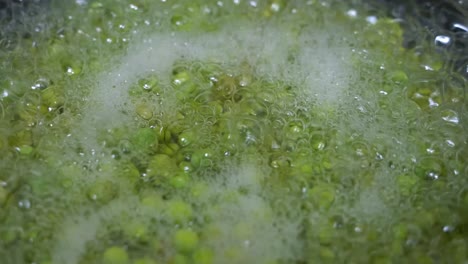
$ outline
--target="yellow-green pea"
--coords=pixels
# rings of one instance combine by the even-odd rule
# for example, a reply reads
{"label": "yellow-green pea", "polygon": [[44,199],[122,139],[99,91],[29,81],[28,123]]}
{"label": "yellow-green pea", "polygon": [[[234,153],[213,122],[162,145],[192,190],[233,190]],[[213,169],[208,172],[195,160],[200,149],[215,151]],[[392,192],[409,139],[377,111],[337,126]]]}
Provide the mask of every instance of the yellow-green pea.
{"label": "yellow-green pea", "polygon": [[178,200],[172,200],[167,203],[168,215],[170,219],[177,223],[181,223],[189,221],[192,217],[193,213],[192,209],[190,205],[182,201]]}
{"label": "yellow-green pea", "polygon": [[129,263],[129,258],[127,252],[124,248],[114,246],[116,247],[111,247],[106,250],[103,255],[103,263],[106,264],[125,264]]}
{"label": "yellow-green pea", "polygon": [[191,252],[197,247],[198,243],[198,235],[193,231],[189,229],[181,229],[176,232],[174,236],[174,244],[177,250],[184,253],[188,253]]}
{"label": "yellow-green pea", "polygon": [[156,264],[158,263],[154,260],[150,258],[146,257],[144,258],[139,258],[134,261],[133,264]]}
{"label": "yellow-green pea", "polygon": [[194,264],[210,264],[214,263],[213,261],[214,255],[212,250],[205,248],[201,248],[197,250],[196,250],[193,255],[193,260]]}

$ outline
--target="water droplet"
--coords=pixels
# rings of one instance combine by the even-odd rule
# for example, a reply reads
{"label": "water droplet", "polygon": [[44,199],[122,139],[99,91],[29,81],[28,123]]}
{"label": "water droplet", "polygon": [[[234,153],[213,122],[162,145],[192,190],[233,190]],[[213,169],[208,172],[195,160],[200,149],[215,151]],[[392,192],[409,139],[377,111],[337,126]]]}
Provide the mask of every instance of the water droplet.
{"label": "water droplet", "polygon": [[442,114],[442,118],[443,120],[454,124],[458,124],[459,122],[458,114],[454,111],[450,110],[444,110]]}

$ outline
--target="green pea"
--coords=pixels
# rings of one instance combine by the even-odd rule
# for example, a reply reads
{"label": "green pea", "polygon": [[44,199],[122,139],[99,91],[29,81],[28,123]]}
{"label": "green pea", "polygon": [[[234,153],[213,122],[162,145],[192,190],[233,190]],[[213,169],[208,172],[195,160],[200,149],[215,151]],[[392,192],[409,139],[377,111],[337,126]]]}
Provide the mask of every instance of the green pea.
{"label": "green pea", "polygon": [[32,146],[26,145],[24,145],[17,148],[17,149],[21,155],[23,155],[27,156],[31,154],[33,152],[34,148]]}
{"label": "green pea", "polygon": [[149,240],[148,231],[146,225],[140,222],[133,221],[135,222],[131,222],[124,227],[124,232],[129,238],[144,242]]}
{"label": "green pea", "polygon": [[149,128],[139,128],[137,132],[133,137],[131,141],[135,146],[138,149],[157,149],[158,145],[157,136],[156,132],[153,129]]}
{"label": "green pea", "polygon": [[194,171],[192,170],[194,169],[191,163],[186,161],[182,161],[181,163],[180,161],[179,167],[184,173],[189,174]]}
{"label": "green pea", "polygon": [[333,186],[326,184],[320,184],[315,186],[310,190],[309,194],[311,198],[314,205],[321,208],[328,208],[331,206],[335,199],[335,189]]}
{"label": "green pea", "polygon": [[160,195],[153,193],[149,194],[148,194],[142,197],[141,202],[142,205],[149,208],[153,209],[160,210],[164,207],[164,202]]}
{"label": "green pea", "polygon": [[5,202],[7,198],[8,194],[8,192],[4,187],[0,186],[0,206],[2,206]]}
{"label": "green pea", "polygon": [[178,136],[178,144],[182,147],[186,147],[194,142],[196,137],[195,138],[195,134],[191,131],[186,131],[182,133]]}
{"label": "green pea", "polygon": [[178,174],[170,179],[170,181],[169,181],[171,186],[177,189],[181,189],[186,187],[188,185],[189,179],[187,175],[183,174]]}
{"label": "green pea", "polygon": [[177,223],[182,223],[187,222],[193,217],[193,213],[192,209],[190,205],[182,201],[178,200],[173,200],[168,202],[167,206],[167,210],[169,218],[173,221]]}
{"label": "green pea", "polygon": [[170,157],[170,156],[163,154],[156,154],[150,162],[148,166],[147,172],[148,176],[153,177],[160,177],[167,178],[173,176],[178,170],[175,160]]}
{"label": "green pea", "polygon": [[175,233],[174,240],[174,244],[177,250],[184,253],[192,252],[197,246],[198,244],[198,236],[194,231],[187,229],[181,229],[183,230],[179,230]]}
{"label": "green pea", "polygon": [[188,71],[182,71],[174,75],[172,80],[173,84],[178,86],[183,84],[190,80],[191,79],[190,74]]}
{"label": "green pea", "polygon": [[390,79],[395,82],[398,83],[403,83],[407,81],[408,80],[408,76],[407,75],[404,71],[398,70],[399,71],[395,71],[390,74]]}
{"label": "green pea", "polygon": [[154,260],[150,258],[146,257],[144,258],[139,258],[134,261],[133,264],[156,264],[158,263]]}
{"label": "green pea", "polygon": [[63,104],[64,103],[64,99],[57,86],[51,86],[41,91],[42,97],[42,102],[49,107],[57,107]]}
{"label": "green pea", "polygon": [[170,261],[169,263],[172,264],[188,264],[190,263],[187,257],[181,254],[176,254]]}
{"label": "green pea", "polygon": [[153,89],[157,88],[157,84],[158,82],[156,78],[155,77],[151,77],[149,78],[145,78],[138,80],[138,85],[144,90],[150,91]]}
{"label": "green pea", "polygon": [[207,248],[200,248],[195,251],[193,255],[193,260],[194,264],[210,264],[214,263],[214,259],[213,261],[214,256],[213,251]]}
{"label": "green pea", "polygon": [[416,176],[408,175],[401,175],[396,178],[400,192],[403,195],[407,196],[411,194],[411,192],[415,186],[416,186],[419,181],[419,180]]}
{"label": "green pea", "polygon": [[145,103],[141,103],[136,106],[136,113],[142,118],[146,120],[148,120],[152,118],[153,116],[153,110],[149,105]]}
{"label": "green pea", "polygon": [[320,252],[319,253],[322,260],[327,261],[333,261],[335,258],[335,254],[331,248],[325,246],[321,246],[320,248]]}
{"label": "green pea", "polygon": [[121,247],[117,247],[116,246],[106,249],[106,250],[103,255],[103,263],[106,264],[125,264],[129,263],[129,258],[127,253],[125,249]]}
{"label": "green pea", "polygon": [[212,165],[212,161],[213,153],[211,150],[207,149],[203,149],[201,150],[196,150],[191,156],[191,164],[192,164],[194,168],[200,168],[208,167]]}
{"label": "green pea", "polygon": [[172,156],[176,155],[179,149],[180,148],[178,144],[174,143],[167,143],[165,144],[160,146],[159,152],[166,155],[171,156]]}
{"label": "green pea", "polygon": [[159,131],[158,138],[159,142],[170,143],[172,140],[172,134],[170,130],[166,127],[161,127]]}
{"label": "green pea", "polygon": [[87,195],[90,200],[103,203],[107,203],[113,199],[118,195],[118,191],[117,187],[112,181],[108,180],[96,180],[89,188],[87,192]]}

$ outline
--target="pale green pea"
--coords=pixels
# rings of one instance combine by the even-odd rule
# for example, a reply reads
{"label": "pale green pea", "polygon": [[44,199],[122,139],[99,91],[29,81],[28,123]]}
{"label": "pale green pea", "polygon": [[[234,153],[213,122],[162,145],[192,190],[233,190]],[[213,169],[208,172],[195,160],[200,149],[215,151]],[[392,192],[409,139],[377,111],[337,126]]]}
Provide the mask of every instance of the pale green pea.
{"label": "pale green pea", "polygon": [[193,217],[193,213],[192,209],[190,205],[182,201],[178,200],[172,200],[167,203],[167,211],[169,218],[173,221],[177,223],[183,223],[188,221]]}
{"label": "pale green pea", "polygon": [[169,181],[171,186],[177,189],[181,189],[186,187],[188,185],[189,179],[187,175],[183,174],[178,174],[170,179],[170,181]]}
{"label": "pale green pea", "polygon": [[0,206],[4,204],[7,198],[8,194],[7,190],[4,187],[0,186]]}
{"label": "pale green pea", "polygon": [[309,194],[311,198],[314,205],[321,208],[328,208],[331,206],[335,199],[335,189],[330,185],[324,184],[320,184],[315,186],[310,190]]}
{"label": "pale green pea", "polygon": [[195,141],[195,134],[191,131],[184,131],[186,132],[182,132],[178,137],[178,143],[181,147],[185,147],[191,144]]}
{"label": "pale green pea", "polygon": [[413,188],[419,181],[419,180],[416,176],[410,175],[401,175],[396,178],[399,188],[401,194],[406,196],[410,195]]}
{"label": "pale green pea", "polygon": [[173,159],[167,155],[163,154],[156,154],[150,162],[147,170],[148,176],[153,177],[158,177],[158,176],[166,178],[170,177],[178,171],[178,169],[174,159]]}
{"label": "pale green pea", "polygon": [[163,127],[159,129],[158,139],[160,142],[169,143],[172,141],[172,134],[170,130],[166,127]]}
{"label": "pale green pea", "polygon": [[193,260],[194,264],[210,264],[214,263],[213,261],[214,255],[212,250],[205,248],[201,248],[197,250],[196,250],[193,255]]}
{"label": "pale green pea", "polygon": [[153,111],[149,104],[143,103],[136,105],[136,113],[142,118],[146,120],[148,120],[152,118],[153,116]]}
{"label": "pale green pea", "polygon": [[181,254],[176,254],[171,260],[169,263],[172,264],[188,264],[190,263],[187,257]]}
{"label": "pale green pea", "polygon": [[174,75],[172,81],[174,85],[181,85],[185,83],[189,80],[191,79],[190,74],[190,73],[186,71],[182,71]]}
{"label": "pale green pea", "polygon": [[158,263],[154,260],[150,258],[146,257],[144,258],[139,258],[134,261],[133,264],[156,264]]}
{"label": "pale green pea", "polygon": [[398,70],[399,71],[395,71],[390,74],[390,79],[395,82],[399,83],[403,83],[407,81],[408,80],[408,76],[407,75],[404,71]]}
{"label": "pale green pea", "polygon": [[121,247],[118,247],[114,246],[116,247],[111,247],[106,250],[103,255],[103,263],[106,264],[125,264],[129,263],[129,258],[127,253],[125,249]]}
{"label": "pale green pea", "polygon": [[159,210],[164,207],[164,202],[162,198],[159,195],[155,194],[149,194],[142,197],[141,202],[141,204],[152,209],[156,209]]}
{"label": "pale green pea", "polygon": [[174,244],[178,251],[185,253],[187,253],[191,252],[197,247],[198,243],[198,236],[194,231],[187,229],[181,229],[183,230],[179,230],[175,233],[174,240]]}
{"label": "pale green pea", "polygon": [[157,87],[157,83],[158,83],[157,79],[155,77],[151,77],[149,78],[145,78],[138,80],[138,85],[143,89],[149,91]]}
{"label": "pale green pea", "polygon": [[31,154],[33,152],[34,148],[32,146],[26,145],[22,145],[24,146],[21,146],[17,148],[20,154],[27,156]]}
{"label": "pale green pea", "polygon": [[181,163],[180,161],[179,167],[183,172],[188,174],[192,172],[193,171],[193,167],[191,163],[186,161],[182,161]]}
{"label": "pale green pea", "polygon": [[323,246],[321,247],[320,248],[320,253],[319,253],[321,258],[325,261],[333,261],[335,258],[335,253],[328,247]]}
{"label": "pale green pea", "polygon": [[115,185],[112,181],[108,180],[98,180],[93,183],[89,188],[87,192],[87,196],[90,200],[98,202],[106,203],[110,201],[116,197],[118,193],[117,187]]}
{"label": "pale green pea", "polygon": [[124,226],[124,232],[129,238],[134,239],[140,241],[147,241],[149,240],[147,228],[145,224],[138,222],[134,221]]}
{"label": "pale green pea", "polygon": [[131,142],[138,148],[136,149],[157,149],[158,146],[157,135],[153,129],[149,128],[139,128],[137,132],[132,138]]}

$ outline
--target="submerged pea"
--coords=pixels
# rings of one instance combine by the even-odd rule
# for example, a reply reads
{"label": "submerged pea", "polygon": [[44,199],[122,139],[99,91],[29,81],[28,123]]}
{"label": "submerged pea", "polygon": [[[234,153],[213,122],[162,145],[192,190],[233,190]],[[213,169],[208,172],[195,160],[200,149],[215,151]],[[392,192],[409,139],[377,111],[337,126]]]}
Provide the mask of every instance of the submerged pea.
{"label": "submerged pea", "polygon": [[180,252],[187,253],[192,251],[197,247],[199,238],[197,234],[193,231],[188,229],[183,229],[177,231],[174,236],[174,244],[175,246]]}
{"label": "submerged pea", "polygon": [[129,263],[129,258],[127,252],[124,248],[120,247],[110,247],[104,252],[102,260],[104,264],[125,264]]}

